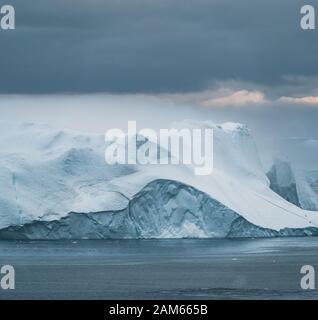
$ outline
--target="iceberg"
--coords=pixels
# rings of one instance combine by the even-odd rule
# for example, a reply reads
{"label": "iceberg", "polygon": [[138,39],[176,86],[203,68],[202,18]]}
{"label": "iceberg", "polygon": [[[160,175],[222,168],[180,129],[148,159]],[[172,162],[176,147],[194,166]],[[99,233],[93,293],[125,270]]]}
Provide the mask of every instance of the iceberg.
{"label": "iceberg", "polygon": [[140,238],[169,238],[192,237],[196,238],[217,237],[254,237],[294,235],[315,235],[318,227],[318,215],[316,211],[304,210],[286,200],[270,188],[270,182],[263,169],[251,131],[245,125],[237,123],[214,124],[211,120],[203,122],[188,120],[180,123],[172,124],[173,128],[211,128],[214,132],[214,172],[209,176],[195,176],[193,167],[181,165],[109,165],[104,161],[105,143],[103,135],[53,129],[47,126],[29,123],[15,124],[2,123],[0,127],[0,238],[5,239],[61,239]]}
{"label": "iceberg", "polygon": [[274,163],[267,175],[270,181],[270,188],[289,202],[294,204],[299,207],[301,206],[299,200],[296,182],[293,170],[289,162],[277,159]]}

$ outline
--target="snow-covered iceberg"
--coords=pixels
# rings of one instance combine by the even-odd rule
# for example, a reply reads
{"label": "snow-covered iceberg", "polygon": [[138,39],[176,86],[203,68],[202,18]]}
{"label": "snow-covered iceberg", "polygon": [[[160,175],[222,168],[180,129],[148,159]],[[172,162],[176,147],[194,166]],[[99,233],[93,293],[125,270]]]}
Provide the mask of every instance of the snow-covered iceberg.
{"label": "snow-covered iceberg", "polygon": [[276,159],[270,170],[267,174],[270,181],[270,188],[275,192],[281,196],[286,200],[294,204],[299,207],[301,206],[299,199],[298,193],[295,176],[292,168],[289,162]]}
{"label": "snow-covered iceberg", "polygon": [[270,188],[285,199],[303,209],[313,211],[318,211],[318,170],[308,170],[293,168],[289,162],[280,160],[276,160],[267,174],[270,181]]}
{"label": "snow-covered iceberg", "polygon": [[233,123],[217,125],[209,121],[202,122],[186,121],[172,127],[210,128],[214,129],[214,172],[207,176],[196,176],[190,166],[156,165],[107,165],[104,159],[105,143],[103,135],[78,133],[64,130],[54,130],[42,125],[28,124],[11,125],[2,123],[0,129],[0,238],[52,239],[89,238],[213,237],[307,235],[315,235],[318,227],[318,214],[314,211],[306,211],[287,201],[270,188],[270,183],[262,167],[254,141],[250,131],[245,125]]}
{"label": "snow-covered iceberg", "polygon": [[[318,172],[317,168],[318,158],[318,140],[310,138],[300,138],[294,137],[289,139],[283,139],[278,141],[278,150],[276,153],[275,157],[283,160],[274,161],[273,165],[268,176],[271,181],[271,187],[283,197],[289,201],[294,202],[302,208],[307,210],[316,211],[318,210]],[[288,190],[295,195],[295,188],[291,186],[295,183],[297,193],[298,203],[296,197],[286,193],[287,189]],[[280,177],[275,181],[275,171]]]}

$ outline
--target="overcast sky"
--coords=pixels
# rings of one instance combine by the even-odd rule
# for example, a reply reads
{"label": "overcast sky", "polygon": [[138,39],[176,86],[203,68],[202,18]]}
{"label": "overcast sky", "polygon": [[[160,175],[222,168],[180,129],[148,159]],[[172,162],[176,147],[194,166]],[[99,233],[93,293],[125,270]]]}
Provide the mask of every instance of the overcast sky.
{"label": "overcast sky", "polygon": [[138,120],[139,127],[166,128],[170,122],[188,118],[205,120],[210,119],[215,122],[234,121],[246,123],[253,131],[257,139],[263,142],[263,151],[267,152],[267,142],[294,137],[318,139],[318,31],[305,31],[300,28],[300,8],[305,4],[318,5],[317,1],[289,0],[44,0],[0,0],[0,5],[7,3],[14,5],[16,12],[16,30],[0,32],[0,120],[42,122],[61,127],[90,131],[105,132],[110,126],[126,128],[127,120]]}
{"label": "overcast sky", "polygon": [[317,85],[318,65],[318,31],[304,31],[300,29],[300,7],[308,2],[299,0],[184,0],[6,0],[16,8],[16,31],[0,31],[0,93],[63,93],[68,92],[155,93],[196,92],[219,86],[220,82],[234,81],[238,83],[248,83],[250,87],[261,87],[269,96],[304,95],[311,94]]}

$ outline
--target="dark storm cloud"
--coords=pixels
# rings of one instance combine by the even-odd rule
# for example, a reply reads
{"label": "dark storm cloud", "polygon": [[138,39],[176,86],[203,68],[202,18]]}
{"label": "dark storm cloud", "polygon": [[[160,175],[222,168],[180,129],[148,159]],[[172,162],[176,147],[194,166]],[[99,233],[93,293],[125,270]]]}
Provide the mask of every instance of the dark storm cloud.
{"label": "dark storm cloud", "polygon": [[184,92],[199,91],[211,86],[216,82],[232,80],[252,83],[257,86],[285,88],[292,79],[309,79],[318,75],[317,55],[318,51],[318,31],[308,32],[299,29],[300,7],[306,3],[298,0],[279,1],[272,0],[99,0],[14,0],[6,1],[0,0],[0,5],[8,2],[14,5],[16,10],[16,31],[0,31],[0,93],[45,92]]}

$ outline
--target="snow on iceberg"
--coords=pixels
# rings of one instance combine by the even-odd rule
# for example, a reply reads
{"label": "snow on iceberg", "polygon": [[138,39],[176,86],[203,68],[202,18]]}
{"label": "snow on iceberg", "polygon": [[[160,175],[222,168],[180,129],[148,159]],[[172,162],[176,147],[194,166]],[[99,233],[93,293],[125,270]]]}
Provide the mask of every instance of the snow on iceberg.
{"label": "snow on iceberg", "polygon": [[[314,234],[318,223],[317,212],[303,210],[285,200],[270,189],[268,179],[262,167],[251,132],[242,124],[228,123],[217,125],[211,122],[184,121],[172,127],[210,128],[214,129],[214,172],[208,176],[195,176],[189,166],[157,165],[107,165],[104,160],[105,143],[103,135],[93,134],[86,134],[63,130],[54,130],[42,125],[28,124],[11,125],[0,124],[0,227],[2,237],[51,238],[102,238],[195,237],[258,236],[301,235]],[[177,196],[171,193],[171,188],[178,188]],[[162,181],[166,181],[168,190],[161,186]]]}

